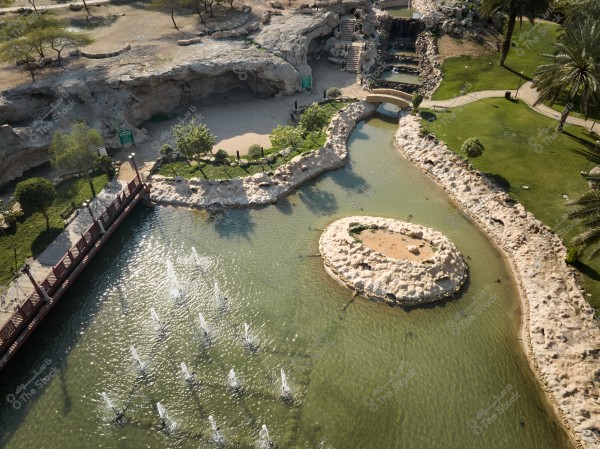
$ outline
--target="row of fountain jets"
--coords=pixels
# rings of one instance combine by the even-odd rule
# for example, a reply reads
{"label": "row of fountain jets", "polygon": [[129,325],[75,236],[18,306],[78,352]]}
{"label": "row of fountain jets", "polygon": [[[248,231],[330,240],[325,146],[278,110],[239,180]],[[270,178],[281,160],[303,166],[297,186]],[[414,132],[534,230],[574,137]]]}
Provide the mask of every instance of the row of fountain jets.
{"label": "row of fountain jets", "polygon": [[[169,417],[166,408],[158,401],[156,407],[162,425],[169,433],[176,428],[176,422]],[[173,287],[172,293],[177,298],[182,297],[182,290],[179,285],[174,267],[171,261],[166,261],[167,271]],[[259,448],[268,448],[273,446],[267,426],[263,424],[259,434],[257,444]],[[223,444],[225,440],[213,416],[211,414],[208,418],[212,431],[212,436],[215,443]],[[288,383],[284,369],[281,368],[281,399],[290,400],[292,396],[292,391]],[[241,390],[241,384],[233,368],[228,373],[227,384],[234,391]],[[243,323],[244,329],[242,339],[249,348],[254,348],[254,343],[249,331],[250,327],[247,323]],[[200,328],[206,341],[210,339],[210,329],[203,315],[199,313]],[[190,372],[185,362],[181,362],[181,370],[185,381],[191,383],[196,381],[194,373]],[[142,361],[136,348],[132,345],[130,349],[133,358],[142,372],[147,368],[146,363]],[[102,391],[101,396],[107,406],[114,412],[117,419],[121,418],[123,413],[118,411],[106,393]],[[215,295],[217,308],[223,308],[225,300],[221,293],[217,283],[215,283]],[[151,307],[150,314],[160,330],[164,333],[165,327],[155,309]],[[203,263],[195,248],[191,249],[198,269],[203,269]]]}

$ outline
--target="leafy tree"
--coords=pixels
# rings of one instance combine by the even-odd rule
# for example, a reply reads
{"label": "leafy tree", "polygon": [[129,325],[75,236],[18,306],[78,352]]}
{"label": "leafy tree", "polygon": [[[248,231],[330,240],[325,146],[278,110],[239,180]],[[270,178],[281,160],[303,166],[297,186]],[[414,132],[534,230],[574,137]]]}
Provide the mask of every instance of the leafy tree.
{"label": "leafy tree", "polygon": [[280,125],[271,131],[269,138],[273,147],[274,148],[279,150],[287,147],[296,148],[300,145],[303,139],[303,134],[304,130],[302,127],[286,126]]}
{"label": "leafy tree", "polygon": [[572,244],[583,247],[583,251],[591,249],[590,257],[595,259],[600,253],[600,245],[597,244],[600,242],[600,195],[597,189],[592,189],[580,197],[567,203],[567,205],[577,208],[568,214],[569,218],[577,220],[583,230],[578,235],[573,238]]}
{"label": "leafy tree", "polygon": [[54,135],[51,143],[50,150],[52,154],[52,164],[57,167],[75,171],[85,176],[92,192],[93,196],[97,196],[89,172],[94,169],[98,156],[95,150],[99,147],[103,146],[103,140],[99,131],[90,127],[86,124],[82,122],[77,122],[72,127],[71,133],[67,134],[61,129],[57,130]]}
{"label": "leafy tree", "polygon": [[467,138],[463,143],[461,147],[461,151],[467,155],[467,162],[471,158],[476,158],[482,155],[484,150],[484,146],[478,138]]}
{"label": "leafy tree", "polygon": [[302,114],[300,118],[299,125],[303,128],[308,132],[318,131],[328,124],[329,120],[327,113],[323,107],[317,104],[313,104],[305,109]]}
{"label": "leafy tree", "polygon": [[36,51],[30,40],[26,37],[18,37],[9,41],[5,41],[0,44],[0,61],[7,63],[14,63],[18,61],[23,61],[27,67],[33,82],[35,82],[34,66],[31,64],[36,60],[33,56]]}
{"label": "leafy tree", "polygon": [[57,52],[57,59],[60,66],[61,62],[61,52],[68,46],[85,46],[90,44],[94,41],[89,35],[85,34],[68,31],[65,28],[53,27],[42,31],[43,39],[53,50]]}
{"label": "leafy tree", "polygon": [[485,16],[489,17],[499,12],[504,13],[508,15],[508,21],[505,38],[503,43],[501,52],[500,65],[504,66],[511,44],[512,37],[517,20],[518,18],[521,25],[524,17],[532,23],[534,22],[536,15],[543,13],[548,8],[550,0],[483,0],[481,4],[481,13]]}
{"label": "leafy tree", "polygon": [[216,142],[216,136],[210,132],[209,128],[205,124],[197,123],[195,119],[188,121],[190,122],[173,127],[173,133],[177,150],[189,159],[195,157],[198,159],[200,155],[211,151]]}
{"label": "leafy tree", "polygon": [[20,204],[23,211],[27,214],[38,212],[43,214],[46,220],[47,230],[49,227],[49,222],[48,209],[53,203],[57,196],[56,190],[53,184],[44,178],[34,177],[21,182],[17,184],[15,192],[15,198]]}
{"label": "leafy tree", "polygon": [[574,23],[566,29],[565,34],[560,37],[556,45],[556,52],[551,57],[553,62],[539,67],[535,73],[533,85],[540,93],[536,103],[545,102],[555,103],[559,98],[566,96],[566,103],[559,120],[557,131],[562,132],[566,121],[575,104],[576,98],[579,94],[580,111],[587,115],[589,102],[600,93],[600,22],[592,18]]}
{"label": "leafy tree", "polygon": [[559,15],[562,11],[565,16],[565,20],[570,23],[573,23],[580,20],[583,20],[588,17],[595,18],[597,21],[600,17],[600,3],[596,0],[562,0],[557,3],[555,10],[559,10]]}
{"label": "leafy tree", "polygon": [[215,153],[215,158],[217,162],[223,163],[224,162],[228,159],[229,155],[226,150],[220,149]]}
{"label": "leafy tree", "polygon": [[257,159],[261,157],[262,153],[261,146],[257,144],[254,144],[250,146],[248,150],[248,154],[249,158],[253,159]]}

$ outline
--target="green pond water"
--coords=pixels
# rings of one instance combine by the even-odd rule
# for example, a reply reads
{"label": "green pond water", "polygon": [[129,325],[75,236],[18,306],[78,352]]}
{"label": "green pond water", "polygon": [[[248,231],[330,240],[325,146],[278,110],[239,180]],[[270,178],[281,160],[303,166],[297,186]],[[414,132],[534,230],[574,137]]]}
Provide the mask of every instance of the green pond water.
{"label": "green pond water", "polygon": [[386,71],[381,74],[380,78],[384,80],[391,81],[399,82],[409,84],[422,85],[422,81],[420,79],[418,75],[416,75],[405,73],[395,73],[391,71]]}
{"label": "green pond water", "polygon": [[[395,125],[375,118],[358,126],[350,141],[351,162],[344,168],[317,178],[274,206],[250,210],[232,210],[215,219],[203,212],[163,207],[136,209],[0,376],[0,447],[13,449],[112,448],[217,448],[209,416],[219,425],[220,447],[257,448],[260,428],[265,423],[275,448],[390,448],[557,449],[570,447],[539,390],[518,342],[519,302],[502,256],[476,227],[464,219],[439,188],[399,155],[391,143]],[[403,219],[439,229],[452,239],[465,256],[470,268],[470,281],[460,298],[433,307],[404,310],[357,298],[327,276],[317,255],[320,231],[335,219],[352,214],[365,214]],[[293,399],[281,400],[281,368],[285,370]],[[233,367],[242,388],[232,392],[226,378]],[[121,422],[114,424],[113,413],[101,396],[104,391],[118,413],[124,413]],[[141,373],[129,350],[133,344],[147,369]],[[180,363],[185,362],[197,381],[185,382]],[[157,401],[163,405],[168,416],[166,431],[157,412]],[[161,333],[150,316],[153,307],[167,329]],[[209,343],[198,326],[200,312],[209,327]],[[253,351],[243,343],[244,323],[248,324]],[[181,294],[166,267],[171,262]],[[191,248],[197,249],[201,268],[197,264]],[[26,394],[15,392],[26,383]],[[217,289],[223,297],[217,306]]]}

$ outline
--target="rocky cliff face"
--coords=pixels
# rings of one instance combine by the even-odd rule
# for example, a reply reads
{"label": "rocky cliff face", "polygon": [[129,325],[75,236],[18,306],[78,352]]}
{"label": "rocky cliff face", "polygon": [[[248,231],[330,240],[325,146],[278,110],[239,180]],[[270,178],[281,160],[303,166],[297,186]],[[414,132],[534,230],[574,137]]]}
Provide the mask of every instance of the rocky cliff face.
{"label": "rocky cliff face", "polygon": [[310,74],[310,68],[307,63],[307,56],[309,45],[314,39],[330,34],[339,22],[338,15],[330,12],[311,15],[298,14],[273,18],[271,26],[264,29],[257,35],[254,41],[275,55],[281,57],[298,69],[303,74]]}
{"label": "rocky cliff face", "polygon": [[167,64],[156,64],[152,57],[128,52],[113,58],[98,61],[95,65],[46,78],[34,83],[20,86],[0,94],[0,186],[19,176],[26,170],[49,160],[48,147],[53,134],[58,128],[68,129],[75,120],[82,119],[101,131],[108,147],[118,147],[117,129],[131,127],[137,142],[143,142],[147,137],[138,127],[141,123],[161,112],[165,112],[210,95],[237,87],[268,95],[281,94],[288,95],[300,90],[300,76],[311,72],[306,60],[309,47],[314,39],[331,33],[337,24],[337,16],[332,13],[319,13],[310,15],[295,14],[274,20],[274,24],[266,27],[255,37],[256,44],[245,41],[207,39],[198,45],[185,47]]}

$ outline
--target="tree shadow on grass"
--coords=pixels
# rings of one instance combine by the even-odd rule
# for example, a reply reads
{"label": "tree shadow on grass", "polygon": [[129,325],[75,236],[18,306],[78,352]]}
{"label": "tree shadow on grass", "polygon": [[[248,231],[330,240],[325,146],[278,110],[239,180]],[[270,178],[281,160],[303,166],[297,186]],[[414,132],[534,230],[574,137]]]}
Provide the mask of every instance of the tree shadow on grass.
{"label": "tree shadow on grass", "polygon": [[592,267],[581,261],[580,261],[572,265],[579,271],[579,272],[585,275],[591,279],[595,281],[600,281],[600,273],[597,271]]}
{"label": "tree shadow on grass", "polygon": [[505,192],[509,192],[511,187],[510,183],[506,178],[499,174],[493,173],[484,173],[485,176],[496,186],[500,189]]}
{"label": "tree shadow on grass", "polygon": [[596,145],[594,141],[585,139],[586,138],[579,137],[574,135],[569,132],[563,130],[563,134],[576,141],[587,148],[588,148],[592,153]]}
{"label": "tree shadow on grass", "polygon": [[31,251],[34,256],[38,255],[44,251],[52,241],[58,237],[62,233],[63,229],[61,228],[49,228],[41,232],[34,240],[31,245]]}
{"label": "tree shadow on grass", "polygon": [[[527,76],[505,65],[503,68],[514,74],[519,77],[526,81],[531,81],[534,79],[532,78]],[[511,90],[513,89],[508,89]]]}

